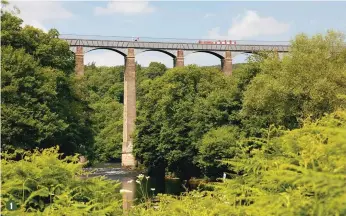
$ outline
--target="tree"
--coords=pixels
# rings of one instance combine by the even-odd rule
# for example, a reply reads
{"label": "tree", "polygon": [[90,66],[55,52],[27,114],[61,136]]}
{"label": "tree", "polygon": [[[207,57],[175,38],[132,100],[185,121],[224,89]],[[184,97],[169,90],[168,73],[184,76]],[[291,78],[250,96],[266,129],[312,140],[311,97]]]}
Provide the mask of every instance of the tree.
{"label": "tree", "polygon": [[229,78],[223,75],[221,71],[213,68],[201,68],[194,66],[190,66],[182,68],[174,68],[168,71],[163,76],[142,84],[144,94],[138,103],[138,112],[136,124],[136,135],[134,149],[137,158],[153,172],[157,172],[157,175],[163,176],[166,168],[169,172],[174,172],[183,179],[187,179],[192,176],[198,176],[200,171],[194,162],[198,152],[197,144],[200,138],[208,131],[212,128],[231,123],[234,115],[232,112],[237,105],[232,103],[234,89]]}
{"label": "tree", "polygon": [[78,89],[81,98],[87,102],[89,107],[91,110],[91,115],[90,115],[92,131],[94,136],[94,144],[92,150],[96,161],[107,161],[121,159],[122,135],[123,128],[122,124],[123,114],[123,86],[124,66],[108,67],[97,67],[94,65],[90,65],[85,67],[85,73],[84,77],[78,79]]}
{"label": "tree", "polygon": [[136,70],[136,86],[137,86],[136,90],[136,94],[138,101],[145,93],[145,89],[141,86],[145,86],[152,81],[152,80],[161,76],[167,71],[167,67],[164,64],[156,62],[151,62],[148,67],[140,69],[141,70]]}
{"label": "tree", "polygon": [[1,85],[2,103],[2,142],[3,146],[12,145],[17,147],[30,148],[39,147],[40,144],[48,138],[52,137],[57,133],[62,133],[69,126],[50,108],[54,106],[57,95],[56,89],[57,87],[56,79],[64,76],[60,71],[52,69],[40,67],[31,55],[25,53],[23,49],[16,50],[9,46],[2,47],[2,71],[1,75],[2,81]]}
{"label": "tree", "polygon": [[154,79],[161,76],[167,71],[167,67],[163,64],[158,62],[151,62],[148,67],[144,68],[137,73],[138,74],[137,79],[140,82],[146,79]]}
{"label": "tree", "polygon": [[244,96],[242,112],[243,122],[250,134],[254,135],[259,134],[259,129],[267,127],[271,124],[282,125],[290,129],[299,127],[301,119],[306,119],[309,115],[315,119],[321,117],[325,113],[331,113],[338,107],[345,103],[345,100],[340,99],[339,94],[345,94],[346,88],[346,50],[344,46],[344,38],[342,34],[333,32],[329,32],[326,36],[318,35],[309,38],[305,35],[298,35],[292,43],[291,52],[280,61],[276,56],[264,58],[260,63],[261,72],[254,78],[245,91]]}
{"label": "tree", "polygon": [[222,164],[221,160],[227,158],[232,158],[237,155],[240,148],[239,141],[241,137],[239,128],[235,126],[223,126],[215,129],[212,129],[205,134],[203,136],[197,146],[198,148],[198,165],[203,169],[203,173],[208,176],[215,177],[221,177],[223,172],[228,171],[228,165]]}
{"label": "tree", "polygon": [[70,52],[68,44],[64,41],[57,38],[58,32],[55,30],[51,30],[47,33],[30,26],[20,27],[22,20],[10,13],[2,11],[1,18],[2,52],[3,56],[1,60],[2,66],[2,71],[1,75],[2,111],[1,115],[2,123],[2,143],[6,148],[11,146],[29,149],[36,147],[40,147],[44,148],[58,144],[60,146],[60,150],[68,154],[79,152],[85,154],[91,145],[92,140],[88,116],[88,110],[86,104],[77,97],[73,80],[70,76],[73,72],[74,64],[73,54]]}
{"label": "tree", "polygon": [[215,183],[208,185],[213,189],[209,191],[191,191],[178,197],[165,194],[159,195],[158,207],[137,206],[131,210],[131,215],[207,215],[257,215],[261,216],[274,215],[346,215],[346,157],[346,114],[346,110],[339,110],[316,121],[306,120],[302,128],[284,131],[279,137],[265,139],[261,148],[252,150],[237,148],[245,154],[238,154],[234,159],[224,160],[225,164],[231,165],[238,175],[230,175],[221,183]]}

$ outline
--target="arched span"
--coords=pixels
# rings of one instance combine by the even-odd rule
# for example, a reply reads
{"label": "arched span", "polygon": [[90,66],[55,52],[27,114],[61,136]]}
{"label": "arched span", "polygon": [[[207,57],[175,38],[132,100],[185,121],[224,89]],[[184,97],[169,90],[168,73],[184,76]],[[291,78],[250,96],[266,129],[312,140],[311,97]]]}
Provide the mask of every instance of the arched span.
{"label": "arched span", "polygon": [[196,51],[192,53],[207,53],[213,55],[217,57],[221,60],[224,59],[224,56],[221,55],[217,53],[210,51]]}
{"label": "arched span", "polygon": [[95,48],[88,51],[85,53],[88,53],[95,50],[108,50],[116,52],[124,57],[128,56],[124,53],[116,49],[101,47],[99,48]]}
{"label": "arched span", "polygon": [[155,51],[163,53],[168,55],[174,59],[176,58],[176,55],[173,54],[164,50],[156,49],[150,49],[142,51],[144,52]]}

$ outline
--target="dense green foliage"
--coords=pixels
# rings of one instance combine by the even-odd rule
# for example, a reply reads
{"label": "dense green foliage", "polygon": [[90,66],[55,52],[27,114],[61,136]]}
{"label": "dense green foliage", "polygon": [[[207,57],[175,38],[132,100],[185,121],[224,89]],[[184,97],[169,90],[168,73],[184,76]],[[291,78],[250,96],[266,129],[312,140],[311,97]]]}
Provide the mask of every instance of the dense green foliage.
{"label": "dense green foliage", "polygon": [[91,154],[96,161],[110,161],[121,157],[122,135],[123,126],[122,122],[123,114],[123,78],[124,68],[123,66],[115,67],[97,67],[93,64],[85,67],[85,75],[78,80],[79,85],[78,86],[81,98],[88,103],[91,113],[90,117],[92,130],[94,138],[94,143]]}
{"label": "dense green foliage", "polygon": [[74,58],[67,43],[57,38],[58,34],[57,30],[51,30],[47,33],[35,28],[28,26],[20,27],[22,20],[15,16],[7,12],[1,12],[1,50],[2,54],[1,63],[1,102],[2,110],[1,114],[2,128],[1,138],[3,148],[7,149],[11,147],[30,149],[37,147],[45,148],[58,144],[63,152],[70,154],[77,152],[85,153],[92,144],[87,106],[77,96],[74,90],[74,83],[70,76],[74,70]]}
{"label": "dense green foliage", "polygon": [[332,112],[346,102],[338,97],[341,94],[346,94],[346,50],[344,46],[344,36],[338,33],[330,32],[326,36],[318,35],[309,38],[304,35],[298,35],[292,43],[291,52],[281,60],[278,58],[265,58],[261,61],[259,66],[261,71],[251,82],[244,94],[244,104],[242,109],[243,121],[247,126],[252,135],[256,135],[260,128],[265,128],[272,124],[281,125],[291,129],[299,127],[301,120],[310,116],[316,119],[320,117],[325,113]]}
{"label": "dense green foliage", "polygon": [[12,153],[2,153],[1,168],[2,166],[1,179],[1,205],[4,206],[10,200],[15,201],[19,208],[15,211],[9,211],[5,208],[2,208],[2,212],[6,215],[22,215],[25,211],[25,215],[107,215],[118,215],[122,213],[121,204],[121,196],[117,191],[120,185],[119,183],[100,177],[81,177],[88,174],[82,170],[82,164],[78,164],[78,155],[65,157],[58,153],[58,148],[51,148],[41,151],[36,150],[32,152],[28,151],[18,150]]}
{"label": "dense green foliage", "polygon": [[[233,169],[237,171],[237,175],[232,175],[223,183],[214,183],[214,191],[191,192],[177,198],[165,195],[159,196],[160,202],[156,208],[145,209],[140,206],[133,210],[133,215],[254,215],[258,216],[275,215],[317,215],[321,216],[332,215],[346,215],[346,184],[345,180],[346,174],[346,111],[337,111],[315,122],[306,122],[302,128],[289,131],[284,131],[273,128],[267,131],[267,138],[256,140],[261,144],[261,148],[249,151],[245,141],[240,149],[242,153],[237,154],[236,158],[226,161]],[[271,136],[281,134],[279,137]]]}
{"label": "dense green foliage", "polygon": [[[215,68],[203,68],[192,66],[171,69],[162,76],[153,80],[147,81],[141,85],[143,95],[139,100],[135,149],[137,158],[149,168],[172,172],[184,178],[201,174],[209,176],[221,176],[223,167],[217,159],[237,156],[233,149],[237,147],[239,138],[258,137],[263,136],[262,131],[272,124],[289,129],[299,128],[303,120],[309,117],[316,119],[341,107],[345,107],[346,82],[346,50],[343,45],[344,35],[334,32],[329,32],[326,36],[318,35],[309,38],[304,35],[298,35],[292,43],[292,51],[281,60],[273,53],[263,53],[250,57],[248,64],[238,67],[231,78],[226,77]],[[258,148],[258,143],[252,142],[251,148]],[[229,133],[225,131],[227,127],[232,129]]]}
{"label": "dense green foliage", "polygon": [[[152,63],[146,68],[136,65],[137,115],[134,149],[136,158],[148,168],[149,175],[163,180],[168,171],[184,179],[192,177],[220,178],[225,171],[229,178],[222,183],[213,183],[212,191],[194,191],[178,197],[159,195],[160,203],[153,205],[148,195],[145,203],[129,211],[133,215],[320,215],[346,215],[346,159],[346,54],[344,34],[329,32],[325,35],[316,35],[310,38],[303,34],[297,36],[292,42],[291,52],[282,59],[273,53],[259,53],[250,57],[248,63],[237,66],[232,77],[224,76],[219,67],[198,67],[194,65],[170,69],[159,63]],[[9,152],[2,152],[1,189],[2,206],[10,199],[17,201],[21,208],[12,214],[53,215],[121,215],[120,195],[115,191],[120,184],[101,178],[83,178],[87,173],[83,171],[75,153],[85,154],[91,162],[118,160],[121,155],[123,120],[123,89],[124,67],[97,67],[93,64],[86,66],[84,77],[74,76],[74,57],[66,42],[57,38],[59,34],[54,28],[47,33],[29,26],[21,27],[22,20],[11,13],[1,10],[1,118],[2,128],[1,135],[2,147]],[[46,149],[38,152],[37,147]],[[58,144],[59,148],[49,148]],[[65,153],[63,157],[58,151]]]}
{"label": "dense green foliage", "polygon": [[[97,67],[93,64],[92,64],[85,67],[85,75],[77,80],[78,84],[78,91],[81,98],[88,103],[88,105],[91,111],[91,125],[94,138],[94,143],[91,154],[96,161],[109,161],[119,159],[121,158],[122,145],[123,117],[123,90],[124,86],[123,82],[124,78],[124,66],[106,67]],[[137,97],[141,99],[142,91],[141,84],[162,75],[167,70],[166,66],[160,63],[153,62],[147,68],[143,68],[138,64],[136,68],[137,79]]]}
{"label": "dense green foliage", "polygon": [[232,102],[233,95],[232,86],[229,78],[225,77],[219,70],[211,68],[204,69],[194,66],[188,66],[183,68],[176,68],[168,70],[164,75],[154,80],[143,83],[144,96],[139,99],[138,106],[138,115],[136,125],[137,131],[135,147],[136,157],[143,163],[151,169],[160,171],[164,173],[166,166],[169,171],[174,172],[181,177],[188,177],[200,175],[194,171],[195,164],[194,161],[198,151],[198,141],[208,130],[232,122],[235,117],[233,113],[238,104]]}
{"label": "dense green foliage", "polygon": [[239,128],[232,126],[223,126],[216,129],[212,129],[205,134],[204,134],[202,138],[198,144],[198,158],[199,166],[203,169],[203,173],[207,176],[219,176],[223,171],[227,170],[227,167],[219,162],[224,158],[232,158],[239,153],[239,140],[241,140]]}

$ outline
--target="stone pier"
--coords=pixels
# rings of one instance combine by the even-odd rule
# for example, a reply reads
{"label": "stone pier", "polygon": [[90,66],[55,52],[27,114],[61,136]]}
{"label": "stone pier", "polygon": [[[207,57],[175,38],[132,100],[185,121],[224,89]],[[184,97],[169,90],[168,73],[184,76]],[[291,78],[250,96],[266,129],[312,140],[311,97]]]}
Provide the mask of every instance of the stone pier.
{"label": "stone pier", "polygon": [[131,208],[132,205],[133,207],[134,198],[135,200],[136,188],[136,184],[138,184],[134,181],[129,181],[133,179],[129,178],[124,178],[122,182],[122,187],[123,191],[122,195],[123,203],[123,210],[126,215]]}
{"label": "stone pier", "polygon": [[122,166],[124,167],[133,168],[137,165],[133,153],[133,138],[132,136],[135,129],[136,109],[136,66],[134,49],[129,47],[127,56],[125,59],[124,85],[124,99],[123,122],[123,135],[122,158]]}
{"label": "stone pier", "polygon": [[83,47],[79,46],[76,47],[75,60],[75,71],[78,76],[83,76],[84,74],[84,56]]}
{"label": "stone pier", "polygon": [[225,58],[221,60],[221,64],[222,70],[223,71],[225,75],[230,76],[232,75],[232,58],[231,51],[225,51]]}
{"label": "stone pier", "polygon": [[183,67],[184,65],[184,55],[183,50],[178,50],[177,52],[177,56],[174,60],[174,67]]}

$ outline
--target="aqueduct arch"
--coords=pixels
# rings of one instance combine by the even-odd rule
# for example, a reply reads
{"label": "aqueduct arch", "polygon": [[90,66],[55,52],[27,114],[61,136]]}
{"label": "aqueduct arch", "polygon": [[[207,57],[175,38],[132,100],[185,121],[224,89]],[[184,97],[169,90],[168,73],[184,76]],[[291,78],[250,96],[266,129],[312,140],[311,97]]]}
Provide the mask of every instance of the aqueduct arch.
{"label": "aqueduct arch", "polygon": [[113,51],[122,55],[125,59],[124,84],[124,96],[123,127],[122,163],[122,166],[127,167],[136,167],[136,161],[133,152],[133,138],[132,136],[135,130],[136,110],[136,66],[135,55],[143,52],[156,51],[164,53],[173,58],[174,62],[174,67],[184,67],[184,56],[196,52],[201,52],[208,53],[217,57],[221,60],[222,71],[228,76],[232,74],[232,55],[231,51],[203,51],[186,52],[185,55],[183,50],[169,51],[160,49],[148,49],[136,50],[133,48],[119,49],[104,47],[92,47],[94,48],[86,47],[84,50],[82,46],[76,46],[74,51],[75,53],[75,69],[78,76],[84,76],[84,54],[96,50],[104,49]]}

